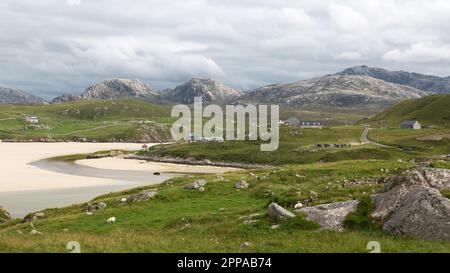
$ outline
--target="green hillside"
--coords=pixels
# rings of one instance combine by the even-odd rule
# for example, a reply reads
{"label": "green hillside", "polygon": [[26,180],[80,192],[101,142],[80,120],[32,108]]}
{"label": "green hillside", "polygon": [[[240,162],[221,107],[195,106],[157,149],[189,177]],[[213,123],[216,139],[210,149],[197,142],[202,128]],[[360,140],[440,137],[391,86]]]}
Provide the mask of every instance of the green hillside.
{"label": "green hillside", "polygon": [[[0,105],[0,139],[9,140],[40,140],[44,139],[65,140],[76,140],[85,139],[94,141],[137,141],[164,140],[168,139],[168,125],[170,121],[170,109],[166,106],[162,106],[138,100],[125,99],[127,100],[89,100],[50,105]],[[25,121],[25,116],[36,116],[40,119],[38,124],[30,124]]]}
{"label": "green hillside", "polygon": [[381,122],[392,127],[399,127],[400,122],[404,120],[416,119],[417,120],[424,125],[437,125],[446,127],[450,126],[450,94],[443,95],[431,95],[418,99],[410,100],[406,100],[399,103],[372,118],[368,120],[371,123],[376,123]]}

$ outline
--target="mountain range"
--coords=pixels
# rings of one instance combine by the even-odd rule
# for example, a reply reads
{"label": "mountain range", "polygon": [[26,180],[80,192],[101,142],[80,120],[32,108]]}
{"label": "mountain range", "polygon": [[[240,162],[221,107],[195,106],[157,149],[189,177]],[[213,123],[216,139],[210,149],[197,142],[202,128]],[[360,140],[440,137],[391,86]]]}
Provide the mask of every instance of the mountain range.
{"label": "mountain range", "polygon": [[[337,73],[291,83],[272,84],[244,92],[224,85],[217,80],[194,78],[172,89],[159,91],[149,85],[138,80],[122,79],[106,80],[88,87],[81,95],[75,95],[67,93],[53,99],[50,103],[59,103],[80,100],[103,99],[135,98],[158,103],[180,103],[189,104],[193,102],[194,97],[202,97],[204,102],[229,103],[245,102],[264,103],[276,103],[293,106],[312,105],[340,106],[373,105],[387,106],[406,99],[417,98],[436,93],[450,93],[450,77],[440,77],[402,71],[391,71],[381,68],[369,67],[364,65],[349,68]],[[22,91],[9,88],[0,88],[0,103],[44,103],[42,99]]]}

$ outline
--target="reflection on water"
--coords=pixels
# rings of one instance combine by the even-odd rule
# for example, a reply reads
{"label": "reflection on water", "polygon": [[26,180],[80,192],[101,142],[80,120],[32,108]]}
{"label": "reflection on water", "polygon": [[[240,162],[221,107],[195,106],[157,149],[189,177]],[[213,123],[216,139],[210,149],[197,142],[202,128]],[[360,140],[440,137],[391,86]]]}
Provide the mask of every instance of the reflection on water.
{"label": "reflection on water", "polygon": [[100,169],[79,165],[69,161],[47,159],[31,163],[31,165],[50,171],[73,175],[109,179],[114,181],[109,185],[63,189],[12,192],[0,193],[1,204],[13,217],[18,218],[23,217],[30,212],[38,211],[47,208],[53,208],[65,206],[88,201],[97,196],[108,193],[141,186],[161,183],[175,176],[175,174],[161,173],[161,175],[153,175],[153,171],[135,171],[113,170]]}

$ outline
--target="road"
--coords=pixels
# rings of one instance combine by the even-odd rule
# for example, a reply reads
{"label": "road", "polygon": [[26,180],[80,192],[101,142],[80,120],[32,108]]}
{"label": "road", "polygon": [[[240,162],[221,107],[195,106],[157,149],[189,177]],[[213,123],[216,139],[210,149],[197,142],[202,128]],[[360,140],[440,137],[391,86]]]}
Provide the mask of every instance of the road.
{"label": "road", "polygon": [[361,136],[361,143],[364,144],[369,144],[381,147],[388,148],[393,148],[393,147],[385,145],[369,140],[367,136],[368,136],[368,133],[371,128],[367,127],[366,126]]}

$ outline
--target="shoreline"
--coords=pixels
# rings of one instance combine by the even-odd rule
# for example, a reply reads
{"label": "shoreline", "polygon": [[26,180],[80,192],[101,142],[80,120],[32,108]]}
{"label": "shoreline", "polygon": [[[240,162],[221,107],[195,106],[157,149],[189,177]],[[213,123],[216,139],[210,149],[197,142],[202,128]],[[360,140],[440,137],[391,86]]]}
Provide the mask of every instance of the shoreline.
{"label": "shoreline", "polygon": [[202,160],[198,160],[193,158],[178,158],[166,156],[141,156],[134,154],[124,156],[124,159],[131,160],[141,160],[153,162],[157,162],[174,164],[178,164],[196,166],[210,166],[224,168],[249,169],[269,168],[273,166],[268,165],[252,164],[233,162],[214,162],[207,159]]}
{"label": "shoreline", "polygon": [[205,165],[196,165],[173,163],[153,161],[138,159],[134,159],[126,157],[117,156],[113,157],[109,156],[107,157],[75,160],[75,164],[88,167],[111,170],[143,171],[156,172],[170,174],[221,174],[225,172],[240,171],[243,169],[241,168],[228,167]]}

